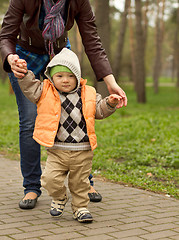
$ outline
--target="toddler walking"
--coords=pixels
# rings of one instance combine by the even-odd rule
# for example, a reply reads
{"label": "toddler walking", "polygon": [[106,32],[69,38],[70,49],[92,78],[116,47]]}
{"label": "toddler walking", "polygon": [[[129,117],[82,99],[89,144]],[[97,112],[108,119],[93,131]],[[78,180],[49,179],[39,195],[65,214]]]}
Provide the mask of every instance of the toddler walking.
{"label": "toddler walking", "polygon": [[[37,114],[33,136],[36,141],[47,148],[47,162],[41,179],[42,185],[47,191],[52,198],[50,214],[55,217],[61,217],[68,199],[66,187],[64,181],[68,174],[68,186],[72,197],[71,206],[73,214],[73,218],[83,223],[93,221],[92,215],[87,208],[89,201],[88,193],[90,188],[89,177],[92,167],[93,150],[97,147],[97,141],[95,133],[95,119],[102,119],[107,117],[113,113],[116,109],[116,105],[121,101],[121,97],[115,94],[112,94],[106,98],[102,99],[101,95],[97,93],[93,87],[86,85],[87,81],[81,78],[81,70],[78,58],[74,52],[65,48],[51,60],[47,66],[45,73],[47,77],[43,82],[35,78],[34,74],[28,70],[25,77],[17,80],[25,96],[32,102],[37,104]],[[25,60],[18,60],[19,65],[26,67]]]}

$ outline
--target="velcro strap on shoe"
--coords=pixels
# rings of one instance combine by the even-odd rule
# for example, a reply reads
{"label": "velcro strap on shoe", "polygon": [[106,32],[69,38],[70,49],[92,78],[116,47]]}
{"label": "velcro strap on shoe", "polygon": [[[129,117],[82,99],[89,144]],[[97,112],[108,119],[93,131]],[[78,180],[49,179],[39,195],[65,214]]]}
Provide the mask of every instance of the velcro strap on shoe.
{"label": "velcro strap on shoe", "polygon": [[91,213],[87,210],[89,209],[83,208],[81,208],[77,210],[76,214],[78,218],[80,218],[85,214],[89,214]]}
{"label": "velcro strap on shoe", "polygon": [[66,204],[68,200],[67,197],[66,199],[60,200],[54,201],[56,200],[52,200],[51,205],[51,209],[57,209],[61,211],[63,211],[63,209],[64,209]]}

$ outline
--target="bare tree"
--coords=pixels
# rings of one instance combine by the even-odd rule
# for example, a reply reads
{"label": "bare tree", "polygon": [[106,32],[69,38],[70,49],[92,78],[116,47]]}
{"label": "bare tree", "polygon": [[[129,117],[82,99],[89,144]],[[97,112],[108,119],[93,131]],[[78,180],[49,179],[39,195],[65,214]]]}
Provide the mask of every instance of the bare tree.
{"label": "bare tree", "polygon": [[93,4],[95,4],[95,8],[96,22],[97,27],[99,36],[100,36],[103,46],[104,47],[107,54],[110,59],[110,22],[109,15],[110,11],[109,0],[98,0]]}
{"label": "bare tree", "polygon": [[146,101],[145,82],[145,62],[144,43],[144,36],[142,24],[142,11],[141,0],[136,0],[135,3],[136,24],[136,83],[137,101],[140,103],[145,103]]}
{"label": "bare tree", "polygon": [[[178,28],[178,24],[177,23],[176,27],[174,38],[173,46],[173,50],[172,65],[172,74],[171,79],[173,83],[175,79],[176,69],[177,57],[178,59],[176,48],[177,50],[178,40],[178,31],[179,33]],[[178,22],[177,21],[175,18],[176,22],[176,23]]]}
{"label": "bare tree", "polygon": [[74,40],[75,50],[80,62],[82,72],[82,76],[83,76],[84,68],[83,59],[84,55],[84,51],[81,38],[78,27],[77,28],[77,24],[75,24],[74,27],[74,32],[73,36]]}
{"label": "bare tree", "polygon": [[157,10],[156,27],[156,53],[154,63],[154,70],[153,74],[154,86],[154,92],[157,93],[158,93],[158,88],[159,80],[161,69],[162,61],[161,63],[162,55],[162,46],[163,42],[164,28],[164,18],[163,20],[164,14],[165,4],[165,0],[157,0]]}
{"label": "bare tree", "polygon": [[125,5],[124,12],[122,14],[121,22],[120,26],[120,30],[118,40],[117,48],[115,57],[114,66],[114,74],[117,80],[118,78],[120,73],[121,67],[122,54],[123,50],[125,34],[126,33],[127,21],[127,17],[130,6],[131,0],[125,0]]}
{"label": "bare tree", "polygon": [[135,58],[136,60],[135,47],[134,31],[133,22],[134,19],[133,14],[133,9],[132,5],[130,5],[129,12],[129,36],[130,52],[131,67],[132,77],[132,81],[134,84],[134,88],[136,91],[136,63]]}
{"label": "bare tree", "polygon": [[144,29],[143,27],[144,31],[143,29],[144,33],[144,49],[146,49],[147,40],[148,34],[148,18],[147,14],[149,9],[148,10],[149,6],[149,0],[146,0],[145,3],[145,7],[143,13],[144,25]]}
{"label": "bare tree", "polygon": [[[176,87],[179,88],[179,8],[178,6],[177,12],[177,19],[176,24],[177,22],[176,27],[176,32],[175,37],[176,35],[176,41],[175,39],[176,43],[176,49],[177,63],[177,78]],[[179,0],[178,1],[178,5],[179,5]]]}
{"label": "bare tree", "polygon": [[[94,2],[95,8],[96,22],[98,33],[101,39],[103,46],[104,47],[109,59],[110,59],[110,24],[109,15],[110,11],[109,0],[99,0]],[[109,94],[105,83],[103,82],[96,82],[95,80],[95,87],[100,94],[104,97],[108,95]]]}

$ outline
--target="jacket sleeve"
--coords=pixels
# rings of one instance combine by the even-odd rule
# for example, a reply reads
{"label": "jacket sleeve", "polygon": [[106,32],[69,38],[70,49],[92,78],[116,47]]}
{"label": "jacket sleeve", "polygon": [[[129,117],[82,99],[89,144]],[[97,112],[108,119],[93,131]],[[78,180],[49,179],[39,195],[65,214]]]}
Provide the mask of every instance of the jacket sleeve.
{"label": "jacket sleeve", "polygon": [[107,102],[107,98],[109,97],[107,97],[103,99],[102,100],[102,96],[98,93],[96,95],[96,112],[95,119],[102,119],[106,118],[116,111],[116,107],[114,107],[114,108],[108,105]]}
{"label": "jacket sleeve", "polygon": [[28,71],[24,78],[20,79],[18,79],[18,82],[21,89],[26,98],[27,98],[32,102],[36,104],[40,98],[42,93],[43,86],[43,82],[37,79],[35,79],[35,76],[32,71]]}
{"label": "jacket sleeve", "polygon": [[89,0],[83,0],[85,1],[81,1],[81,5],[80,6],[78,15],[75,17],[80,33],[85,50],[97,79],[97,80],[101,80],[106,76],[110,74],[112,74],[112,69],[105,51],[103,47],[99,36],[97,32],[97,28],[95,22],[95,17],[92,10]]}
{"label": "jacket sleeve", "polygon": [[20,26],[23,18],[24,12],[24,7],[23,2],[25,1],[19,0],[11,0],[7,11],[3,20],[2,27],[0,34],[0,47],[3,64],[4,70],[8,72],[11,72],[11,69],[9,64],[7,60],[7,56],[10,54],[14,54],[16,53],[16,49],[17,37],[20,31]]}

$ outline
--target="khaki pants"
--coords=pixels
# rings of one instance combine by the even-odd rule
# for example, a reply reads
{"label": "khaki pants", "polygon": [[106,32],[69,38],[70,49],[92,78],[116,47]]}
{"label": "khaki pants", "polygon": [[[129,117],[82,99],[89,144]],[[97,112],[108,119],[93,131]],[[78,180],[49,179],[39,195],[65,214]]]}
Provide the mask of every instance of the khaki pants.
{"label": "khaki pants", "polygon": [[90,189],[90,183],[88,178],[91,172],[92,167],[92,163],[93,153],[91,150],[87,151],[65,151],[58,149],[48,149],[47,152],[48,156],[44,172],[41,177],[42,185],[48,192],[49,196],[50,196],[55,200],[64,200],[67,196],[67,191],[64,182],[67,175],[69,172],[68,179],[68,186],[72,196],[72,200],[71,205],[73,212],[80,208],[84,207],[87,208],[89,201],[88,193]]}

